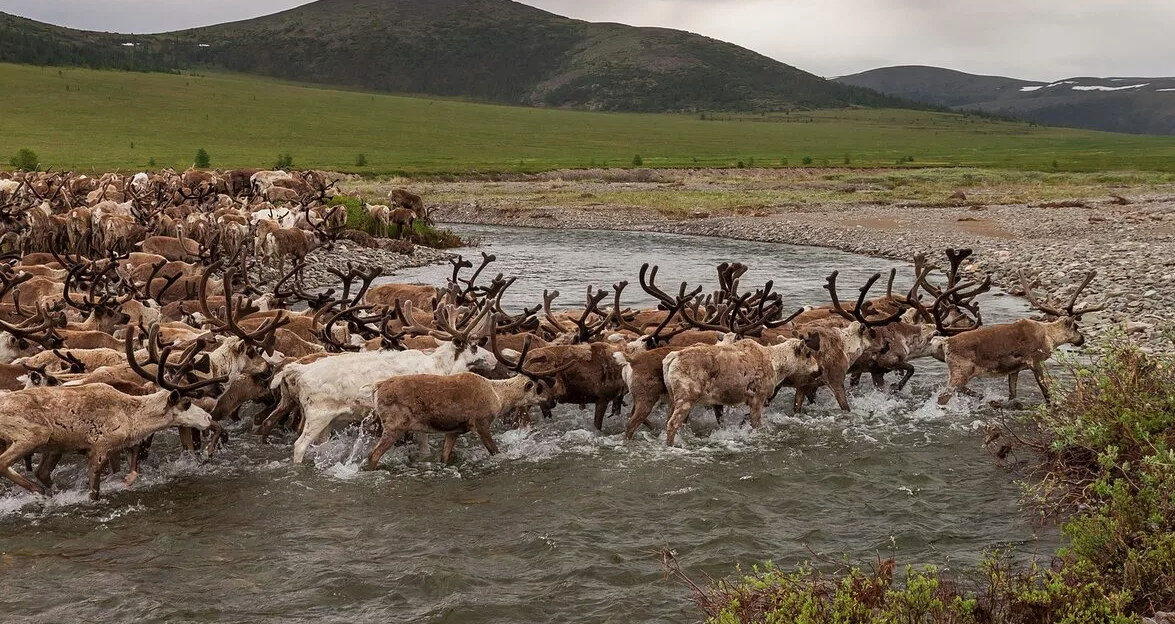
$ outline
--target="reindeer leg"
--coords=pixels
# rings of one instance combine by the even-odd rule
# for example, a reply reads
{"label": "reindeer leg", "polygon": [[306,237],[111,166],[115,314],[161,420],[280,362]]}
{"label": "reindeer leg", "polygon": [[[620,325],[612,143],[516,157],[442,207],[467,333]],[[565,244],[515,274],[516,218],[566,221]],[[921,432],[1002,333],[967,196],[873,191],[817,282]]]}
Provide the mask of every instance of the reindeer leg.
{"label": "reindeer leg", "polygon": [[442,463],[447,464],[450,462],[452,453],[457,441],[458,433],[446,433],[442,453]]}
{"label": "reindeer leg", "polygon": [[45,489],[40,485],[29,480],[12,470],[11,466],[19,459],[33,452],[40,445],[36,440],[22,443],[13,441],[4,452],[0,454],[0,472],[11,481],[28,490],[38,494],[46,494]]}
{"label": "reindeer leg", "polygon": [[850,387],[855,387],[859,386],[862,375],[862,371],[854,371],[850,377]]}
{"label": "reindeer leg", "polygon": [[882,390],[885,386],[885,377],[887,370],[879,368],[875,368],[870,371],[871,377],[875,390]]}
{"label": "reindeer leg", "polygon": [[1042,363],[1037,362],[1033,364],[1031,369],[1046,404],[1051,404],[1051,393],[1048,386],[1048,379],[1045,373]]}
{"label": "reindeer leg", "polygon": [[901,380],[894,385],[893,389],[899,392],[903,390],[915,373],[915,367],[907,363],[904,362],[895,368],[903,373]]}
{"label": "reindeer leg", "polygon": [[294,444],[293,459],[293,464],[301,464],[311,444],[317,441],[324,434],[329,434],[330,426],[337,414],[333,412],[313,411],[306,411],[303,415],[304,422],[302,432]]}
{"label": "reindeer leg", "polygon": [[100,496],[100,482],[102,474],[102,469],[106,461],[107,453],[92,448],[88,454],[88,480],[89,496],[90,500],[98,500]]}
{"label": "reindeer leg", "polygon": [[259,428],[262,443],[268,443],[268,437],[273,428],[283,419],[291,414],[295,407],[294,401],[286,399],[284,393],[281,400],[272,410],[262,422]]}
{"label": "reindeer leg", "polygon": [[610,401],[606,400],[602,400],[596,402],[594,417],[594,426],[598,431],[602,431],[602,427],[607,409]]}
{"label": "reindeer leg", "polygon": [[641,424],[649,425],[648,421],[648,417],[655,405],[655,401],[649,401],[643,398],[634,397],[634,401],[632,410],[625,429],[625,440],[632,440]]}
{"label": "reindeer leg", "polygon": [[194,442],[193,429],[188,427],[179,427],[179,434],[182,448],[187,451],[195,451],[196,447]]}
{"label": "reindeer leg", "polygon": [[496,444],[492,437],[490,423],[488,420],[479,420],[475,422],[475,428],[489,454],[492,456],[498,454],[498,449]]}
{"label": "reindeer leg", "polygon": [[415,432],[414,434],[418,447],[418,452],[423,456],[428,456],[430,452],[429,437],[427,433],[423,432]]}
{"label": "reindeer leg", "polygon": [[852,411],[847,398],[847,394],[843,378],[835,378],[829,380],[828,386],[833,393],[839,408],[843,411]]}
{"label": "reindeer leg", "polygon": [[398,440],[402,437],[404,432],[401,430],[393,430],[385,428],[376,447],[371,452],[363,469],[366,471],[372,471],[376,470],[383,455],[391,448],[395,445]]}
{"label": "reindeer leg", "polygon": [[124,479],[124,485],[128,488],[132,487],[139,475],[139,470],[140,460],[145,457],[146,453],[143,445],[149,444],[149,438],[141,443],[130,448],[130,455],[128,459],[128,473]]}
{"label": "reindeer leg", "polygon": [[951,366],[948,363],[948,388],[939,396],[938,401],[939,405],[946,405],[956,392],[962,392],[970,396],[974,396],[974,392],[967,389],[967,385],[975,375],[974,369],[970,367],[965,368],[961,366]]}
{"label": "reindeer leg", "polygon": [[801,386],[796,386],[793,402],[793,410],[794,414],[798,415],[802,413],[803,403],[807,391],[805,387]]}
{"label": "reindeer leg", "polygon": [[750,412],[749,415],[751,427],[754,429],[759,429],[762,425],[762,417],[765,405],[765,401],[759,400],[755,400],[749,403]]}
{"label": "reindeer leg", "polygon": [[676,433],[688,418],[693,405],[685,401],[675,402],[671,413],[666,424],[666,442],[667,446],[673,446]]}
{"label": "reindeer leg", "polygon": [[624,403],[624,395],[620,395],[615,398],[612,403],[612,417],[620,417]]}
{"label": "reindeer leg", "polygon": [[47,451],[42,453],[40,462],[36,470],[35,478],[48,489],[53,489],[52,473],[64,455],[58,452],[49,452]]}
{"label": "reindeer leg", "polygon": [[724,413],[724,405],[713,405],[713,412],[716,419],[717,425],[721,426]]}

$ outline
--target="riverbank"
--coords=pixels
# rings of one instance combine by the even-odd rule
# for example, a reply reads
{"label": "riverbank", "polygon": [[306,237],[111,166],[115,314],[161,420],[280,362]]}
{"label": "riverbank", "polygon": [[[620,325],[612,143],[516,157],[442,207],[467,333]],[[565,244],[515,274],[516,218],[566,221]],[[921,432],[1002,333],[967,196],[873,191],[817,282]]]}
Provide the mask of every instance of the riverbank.
{"label": "riverbank", "polygon": [[[436,182],[418,189],[437,206],[433,217],[441,222],[544,228],[649,231],[827,247],[867,255],[910,261],[919,252],[937,259],[944,248],[972,248],[976,253],[967,270],[978,276],[989,272],[1000,288],[1016,289],[1019,269],[1039,274],[1042,287],[1063,298],[1086,270],[1098,270],[1098,277],[1086,292],[1085,299],[1109,304],[1106,311],[1083,319],[1094,339],[1116,328],[1136,334],[1149,350],[1169,350],[1171,343],[1163,334],[1175,302],[1175,185],[1165,178],[1020,174],[996,179],[991,172],[886,173],[864,178],[840,171],[743,172],[691,171],[612,174],[603,170],[571,179],[551,175],[506,181]],[[395,180],[383,185],[367,183],[356,191],[376,196]]]}

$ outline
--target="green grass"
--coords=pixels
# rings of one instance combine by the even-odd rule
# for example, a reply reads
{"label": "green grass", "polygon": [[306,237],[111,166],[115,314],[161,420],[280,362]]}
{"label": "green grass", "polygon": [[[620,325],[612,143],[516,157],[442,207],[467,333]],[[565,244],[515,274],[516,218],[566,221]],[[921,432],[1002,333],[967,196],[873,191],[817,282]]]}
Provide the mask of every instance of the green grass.
{"label": "green grass", "polygon": [[[38,152],[43,165],[78,171],[145,168],[152,158],[161,167],[185,168],[193,163],[198,148],[208,149],[213,167],[270,166],[279,154],[291,153],[296,166],[378,174],[410,174],[526,171],[588,167],[628,167],[639,152],[646,167],[729,167],[743,161],[762,166],[802,162],[803,157],[840,164],[849,152],[854,167],[889,166],[910,155],[917,166],[960,165],[1047,171],[1057,167],[1070,171],[1130,170],[1175,171],[1175,137],[1148,137],[1030,126],[957,115],[898,110],[843,110],[784,115],[721,116],[621,114],[513,107],[323,89],[235,75],[188,76],[97,71],[0,64],[0,163],[24,147]],[[355,154],[367,154],[369,166],[356,169]]]}

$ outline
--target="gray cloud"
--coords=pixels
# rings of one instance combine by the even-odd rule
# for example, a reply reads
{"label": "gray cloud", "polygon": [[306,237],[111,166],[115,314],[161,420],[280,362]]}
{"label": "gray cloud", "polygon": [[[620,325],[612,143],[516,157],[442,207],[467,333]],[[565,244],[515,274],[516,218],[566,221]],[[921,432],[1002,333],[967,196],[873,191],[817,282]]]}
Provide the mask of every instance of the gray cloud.
{"label": "gray cloud", "polygon": [[[972,72],[1045,80],[1087,75],[1153,76],[1175,74],[1170,60],[1175,57],[1175,2],[1164,0],[1069,0],[987,0],[979,3],[950,0],[643,0],[527,0],[527,4],[579,19],[676,28],[730,41],[822,76],[842,75],[881,66],[901,64],[937,65]],[[0,0],[0,10],[75,28],[116,31],[157,32],[249,18],[304,4],[296,0],[204,0],[200,2],[165,0]]]}

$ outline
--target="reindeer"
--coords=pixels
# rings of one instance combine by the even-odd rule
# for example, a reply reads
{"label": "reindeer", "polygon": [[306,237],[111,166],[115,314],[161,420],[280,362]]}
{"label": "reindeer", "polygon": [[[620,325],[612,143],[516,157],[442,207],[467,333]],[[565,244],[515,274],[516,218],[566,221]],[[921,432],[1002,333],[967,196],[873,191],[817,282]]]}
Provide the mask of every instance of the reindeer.
{"label": "reindeer", "polygon": [[[948,328],[939,319],[939,331],[946,336],[942,351],[942,357],[948,368],[948,388],[937,398],[940,405],[946,405],[956,392],[978,396],[966,386],[974,377],[1008,377],[1009,399],[1016,401],[1018,374],[1024,370],[1031,370],[1046,402],[1051,400],[1045,377],[1044,364],[1058,347],[1067,344],[1080,348],[1086,342],[1078,324],[1083,315],[1103,310],[1105,305],[1075,307],[1079,297],[1097,275],[1091,270],[1073,292],[1066,306],[1060,309],[1046,299],[1042,300],[1036,297],[1026,276],[1020,272],[1021,285],[1032,306],[1044,314],[1043,319],[1022,319],[1015,322],[962,330]],[[937,319],[942,316],[937,301],[934,310]]]}
{"label": "reindeer", "polygon": [[[185,397],[195,391],[223,381],[212,379],[183,386],[169,379],[164,365],[158,365],[153,376],[132,359],[136,372],[155,381],[160,391],[143,396],[129,396],[104,383],[73,387],[47,387],[22,390],[0,396],[0,439],[8,444],[0,458],[0,473],[18,485],[35,493],[44,494],[47,486],[35,483],[15,472],[11,467],[15,462],[36,451],[57,454],[78,451],[87,454],[89,494],[92,501],[99,498],[101,469],[111,454],[138,444],[156,432],[174,426],[186,426],[204,430],[213,426],[210,414]],[[39,480],[50,483],[49,474],[54,463],[46,456],[38,473]],[[171,348],[165,350],[161,361],[166,362]]]}
{"label": "reindeer", "polygon": [[790,339],[778,345],[765,347],[752,340],[745,339],[729,344],[692,346],[665,356],[663,364],[663,374],[671,404],[671,412],[666,424],[666,445],[673,446],[677,430],[683,425],[695,405],[725,406],[746,405],[750,408],[750,421],[753,428],[761,427],[763,410],[778,386],[809,378],[819,373],[819,366],[813,346],[800,339]]}
{"label": "reindeer", "polygon": [[531,344],[526,343],[517,359],[513,361],[499,350],[495,340],[491,337],[491,349],[499,361],[518,374],[506,380],[490,380],[472,373],[461,373],[453,375],[412,375],[393,377],[378,384],[373,394],[374,411],[382,426],[380,441],[368,458],[365,469],[374,470],[383,454],[408,432],[445,433],[442,462],[448,463],[459,435],[472,430],[477,432],[490,455],[498,453],[490,429],[493,421],[505,413],[526,407],[553,403],[550,378],[559,371],[536,372],[523,367]]}

